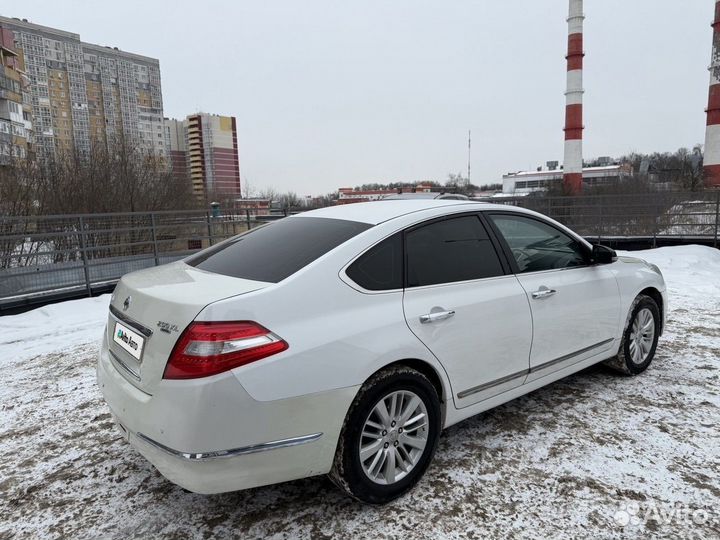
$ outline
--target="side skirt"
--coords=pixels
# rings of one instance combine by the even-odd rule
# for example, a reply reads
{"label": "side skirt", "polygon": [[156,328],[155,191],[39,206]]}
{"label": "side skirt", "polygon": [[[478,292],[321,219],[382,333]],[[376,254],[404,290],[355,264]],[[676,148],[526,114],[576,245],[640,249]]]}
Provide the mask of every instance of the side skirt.
{"label": "side skirt", "polygon": [[612,357],[612,351],[604,351],[588,358],[534,379],[522,385],[472,405],[459,409],[447,410],[444,428],[476,415],[531,392]]}
{"label": "side skirt", "polygon": [[562,363],[576,358],[610,343],[615,340],[612,337],[603,341],[584,348],[549,361],[509,375],[465,390],[458,393],[457,398],[462,399],[518,379],[528,375],[537,373]]}

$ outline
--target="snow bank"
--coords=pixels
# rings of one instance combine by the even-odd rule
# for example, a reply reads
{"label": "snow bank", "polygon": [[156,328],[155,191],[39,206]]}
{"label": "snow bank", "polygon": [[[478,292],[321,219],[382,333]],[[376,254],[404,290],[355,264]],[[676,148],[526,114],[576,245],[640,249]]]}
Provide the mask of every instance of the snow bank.
{"label": "snow bank", "polygon": [[107,317],[110,295],[106,294],[98,297],[68,301],[50,305],[21,314],[0,317],[0,358],[17,360],[60,351],[100,340]]}
{"label": "snow bank", "polygon": [[691,245],[687,246],[677,246],[630,252],[617,252],[621,254],[641,258],[656,265],[661,269],[668,288],[669,301],[671,308],[676,305],[686,304],[689,299],[697,306],[709,308],[715,307],[720,309],[720,250],[705,246]]}

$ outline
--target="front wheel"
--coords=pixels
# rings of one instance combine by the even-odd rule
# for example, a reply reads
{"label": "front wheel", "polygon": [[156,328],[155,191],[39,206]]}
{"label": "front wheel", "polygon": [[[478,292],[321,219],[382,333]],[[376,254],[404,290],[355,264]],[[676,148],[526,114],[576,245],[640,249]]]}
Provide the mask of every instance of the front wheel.
{"label": "front wheel", "polygon": [[419,481],[430,463],[436,449],[440,431],[440,402],[436,389],[426,376],[415,370],[404,366],[395,366],[377,373],[364,384],[350,408],[340,436],[336,455],[330,477],[333,482],[356,499],[373,504],[387,503],[408,491]]}
{"label": "front wheel", "polygon": [[623,336],[618,355],[606,362],[607,365],[627,375],[634,375],[645,371],[654,357],[660,332],[660,311],[655,301],[650,296],[640,295],[634,301]]}

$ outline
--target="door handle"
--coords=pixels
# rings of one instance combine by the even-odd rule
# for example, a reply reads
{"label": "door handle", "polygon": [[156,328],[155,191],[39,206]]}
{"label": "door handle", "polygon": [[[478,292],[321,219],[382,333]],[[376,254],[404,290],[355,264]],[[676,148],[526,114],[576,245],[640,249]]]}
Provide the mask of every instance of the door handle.
{"label": "door handle", "polygon": [[447,319],[451,317],[455,314],[455,310],[449,310],[445,311],[432,312],[428,314],[422,315],[419,317],[421,324],[426,324],[443,320]]}
{"label": "door handle", "polygon": [[557,291],[553,289],[549,289],[549,288],[545,286],[541,286],[538,290],[531,293],[533,299],[541,299],[549,297],[557,293]]}

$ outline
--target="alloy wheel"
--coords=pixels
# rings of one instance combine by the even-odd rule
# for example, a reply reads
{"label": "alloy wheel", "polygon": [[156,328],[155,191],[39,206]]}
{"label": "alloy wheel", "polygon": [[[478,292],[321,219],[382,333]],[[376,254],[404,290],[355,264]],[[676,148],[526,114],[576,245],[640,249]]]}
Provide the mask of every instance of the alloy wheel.
{"label": "alloy wheel", "polygon": [[416,465],[422,456],[428,441],[428,412],[425,404],[416,393],[406,390],[399,390],[391,393],[384,397],[373,407],[364,424],[359,445],[359,454],[363,470],[369,479],[375,483],[385,485],[394,484],[406,476]]}
{"label": "alloy wheel", "polygon": [[633,363],[640,366],[648,357],[652,349],[655,335],[655,321],[651,310],[647,308],[643,308],[637,313],[631,329],[629,347],[630,356]]}

